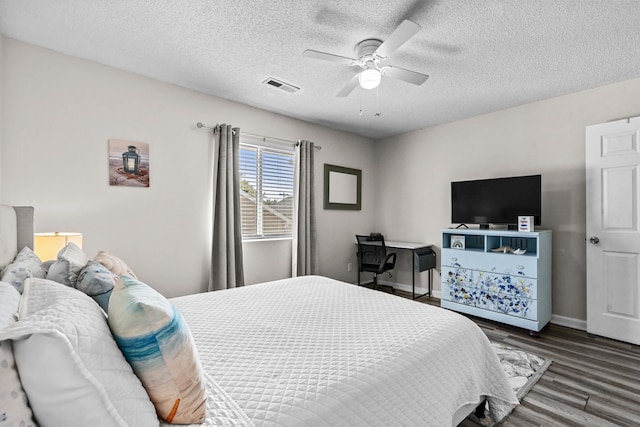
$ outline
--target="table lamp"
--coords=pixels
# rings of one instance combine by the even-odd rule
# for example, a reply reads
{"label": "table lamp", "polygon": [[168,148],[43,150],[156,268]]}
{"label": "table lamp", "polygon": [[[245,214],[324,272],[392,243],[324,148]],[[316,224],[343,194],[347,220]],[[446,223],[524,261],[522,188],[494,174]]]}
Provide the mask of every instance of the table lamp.
{"label": "table lamp", "polygon": [[72,242],[82,249],[82,234],[75,232],[46,232],[44,233],[34,233],[34,251],[39,258],[43,261],[53,260],[57,259],[57,254],[67,243]]}

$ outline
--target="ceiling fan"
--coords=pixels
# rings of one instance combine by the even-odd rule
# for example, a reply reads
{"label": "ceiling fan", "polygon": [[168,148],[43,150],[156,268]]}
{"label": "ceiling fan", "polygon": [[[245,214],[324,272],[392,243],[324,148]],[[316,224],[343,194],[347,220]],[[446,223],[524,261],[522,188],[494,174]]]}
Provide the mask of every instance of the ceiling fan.
{"label": "ceiling fan", "polygon": [[429,77],[428,75],[389,65],[382,65],[388,56],[415,35],[422,28],[417,24],[408,20],[404,20],[384,42],[378,39],[366,39],[358,43],[355,47],[357,59],[332,54],[308,49],[303,52],[303,56],[358,67],[362,70],[352,78],[338,93],[337,97],[346,97],[353,91],[358,84],[365,89],[373,89],[379,85],[382,76],[393,78],[417,85],[424,83]]}

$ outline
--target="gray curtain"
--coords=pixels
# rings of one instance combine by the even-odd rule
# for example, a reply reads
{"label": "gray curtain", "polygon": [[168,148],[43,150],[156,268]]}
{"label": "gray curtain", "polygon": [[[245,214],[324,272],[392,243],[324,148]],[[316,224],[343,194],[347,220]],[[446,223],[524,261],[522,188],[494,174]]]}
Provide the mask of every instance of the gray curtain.
{"label": "gray curtain", "polygon": [[239,128],[234,128],[230,125],[221,125],[214,128],[215,159],[213,177],[213,220],[211,278],[209,284],[210,291],[244,286],[240,199],[239,146]]}
{"label": "gray curtain", "polygon": [[293,229],[292,268],[292,277],[317,274],[316,229],[314,186],[314,142],[300,140],[296,149],[296,178]]}

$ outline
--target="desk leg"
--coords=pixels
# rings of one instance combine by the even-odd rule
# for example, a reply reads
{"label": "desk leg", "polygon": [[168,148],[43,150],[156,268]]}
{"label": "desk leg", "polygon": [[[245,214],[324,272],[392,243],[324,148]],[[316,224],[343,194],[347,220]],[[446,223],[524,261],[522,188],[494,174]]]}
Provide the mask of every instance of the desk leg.
{"label": "desk leg", "polygon": [[411,253],[412,257],[412,299],[416,300],[415,293],[415,274],[416,266],[415,264],[416,260],[415,251],[414,249]]}

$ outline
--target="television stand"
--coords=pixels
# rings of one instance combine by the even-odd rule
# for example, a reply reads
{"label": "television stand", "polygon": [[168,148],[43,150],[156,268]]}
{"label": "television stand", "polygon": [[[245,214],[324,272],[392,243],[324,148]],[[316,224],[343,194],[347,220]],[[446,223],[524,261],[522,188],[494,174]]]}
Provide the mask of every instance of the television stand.
{"label": "television stand", "polygon": [[462,223],[460,224],[456,227],[455,228],[455,229],[459,229],[463,227],[467,229],[469,228],[466,224]]}
{"label": "television stand", "polygon": [[486,229],[486,230],[490,229],[490,224],[479,224],[479,229]]}

